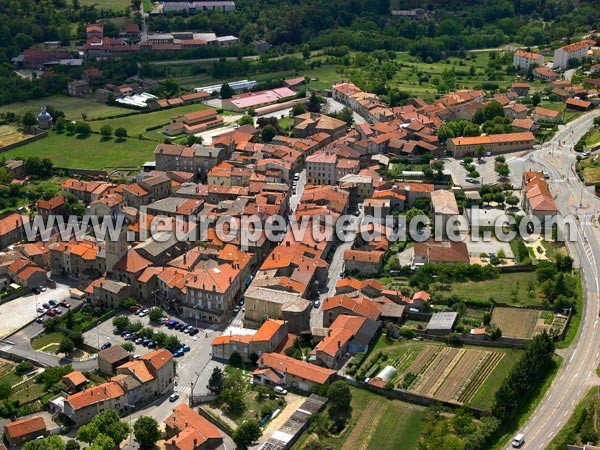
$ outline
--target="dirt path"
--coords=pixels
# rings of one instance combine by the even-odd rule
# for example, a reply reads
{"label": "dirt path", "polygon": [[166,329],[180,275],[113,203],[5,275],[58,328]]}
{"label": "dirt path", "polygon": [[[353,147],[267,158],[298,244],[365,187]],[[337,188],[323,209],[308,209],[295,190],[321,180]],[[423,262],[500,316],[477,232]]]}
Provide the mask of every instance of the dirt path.
{"label": "dirt path", "polygon": [[[369,404],[360,417],[350,435],[344,444],[344,448],[353,449],[359,449],[363,450],[366,449],[370,440],[370,436],[375,430],[376,426],[384,412],[385,408],[380,408],[376,411],[378,403],[373,400]],[[368,431],[367,439],[363,439],[367,431]],[[362,440],[360,447],[357,444]]]}

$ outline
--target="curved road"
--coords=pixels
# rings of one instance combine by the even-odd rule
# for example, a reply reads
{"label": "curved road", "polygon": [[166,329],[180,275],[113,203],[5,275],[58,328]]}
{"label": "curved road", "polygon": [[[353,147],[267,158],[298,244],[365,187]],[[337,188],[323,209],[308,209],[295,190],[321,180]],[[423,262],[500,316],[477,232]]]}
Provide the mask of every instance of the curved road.
{"label": "curved road", "polygon": [[[600,359],[600,275],[596,259],[600,257],[600,234],[597,219],[600,208],[600,200],[590,191],[585,188],[575,173],[573,167],[576,157],[572,149],[575,143],[593,126],[593,118],[600,116],[600,109],[586,114],[560,128],[554,138],[540,149],[527,156],[510,160],[511,170],[519,178],[524,170],[543,170],[550,175],[550,186],[560,213],[564,217],[572,216],[576,227],[576,239],[572,242],[567,242],[571,255],[580,266],[583,276],[584,298],[584,309],[579,333],[575,343],[564,351],[558,351],[563,358],[563,364],[546,395],[530,418],[519,431],[525,434],[526,443],[522,448],[529,450],[544,450],[558,431],[563,427],[581,398],[591,386],[600,384],[596,372]],[[512,448],[508,443],[506,450]]]}

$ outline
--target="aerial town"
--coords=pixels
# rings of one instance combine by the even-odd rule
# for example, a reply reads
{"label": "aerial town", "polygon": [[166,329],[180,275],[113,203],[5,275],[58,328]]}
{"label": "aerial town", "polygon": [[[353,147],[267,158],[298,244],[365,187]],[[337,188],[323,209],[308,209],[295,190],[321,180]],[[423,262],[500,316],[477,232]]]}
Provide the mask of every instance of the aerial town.
{"label": "aerial town", "polygon": [[348,1],[5,0],[0,11],[0,450],[137,450],[323,450],[327,449],[478,450],[591,450],[600,448],[600,222],[600,17],[596,0],[474,2]]}

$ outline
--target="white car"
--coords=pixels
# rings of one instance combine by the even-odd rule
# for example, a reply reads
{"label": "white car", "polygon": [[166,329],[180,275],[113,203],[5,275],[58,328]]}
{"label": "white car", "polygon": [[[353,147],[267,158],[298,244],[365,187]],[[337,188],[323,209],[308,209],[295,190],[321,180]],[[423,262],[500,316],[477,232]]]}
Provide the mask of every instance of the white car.
{"label": "white car", "polygon": [[288,391],[280,386],[276,386],[275,385],[274,390],[277,394],[286,395]]}
{"label": "white car", "polygon": [[170,403],[171,402],[175,402],[178,398],[179,400],[179,395],[177,393],[173,393],[169,398]]}
{"label": "white car", "polygon": [[149,311],[148,309],[142,309],[137,315],[140,317],[146,317],[144,316],[148,315]]}

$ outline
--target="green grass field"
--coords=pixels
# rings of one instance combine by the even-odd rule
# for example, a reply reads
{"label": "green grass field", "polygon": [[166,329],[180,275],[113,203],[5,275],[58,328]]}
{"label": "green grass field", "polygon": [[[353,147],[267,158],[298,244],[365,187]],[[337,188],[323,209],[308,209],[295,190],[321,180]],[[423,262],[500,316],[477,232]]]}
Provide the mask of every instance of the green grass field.
{"label": "green grass field", "polygon": [[365,390],[351,387],[352,399],[351,407],[352,413],[348,424],[338,436],[327,436],[305,433],[291,449],[296,450],[304,449],[306,444],[310,441],[318,438],[322,444],[338,449],[347,449],[345,448],[372,450],[388,449],[395,450],[416,450],[421,430],[421,421],[423,417],[424,408],[413,405],[396,400],[390,400]]}
{"label": "green grass field", "polygon": [[119,12],[128,10],[131,6],[131,2],[126,0],[79,0],[80,6],[89,6],[96,5],[97,9],[105,9]]}
{"label": "green grass field", "polygon": [[94,134],[85,139],[80,139],[74,136],[50,132],[48,137],[11,150],[2,154],[8,159],[18,157],[25,157],[34,156],[51,159],[56,167],[87,169],[100,169],[112,167],[128,167],[139,166],[146,162],[154,159],[153,152],[158,142],[128,138],[122,142],[109,141],[103,142],[99,135]]}
{"label": "green grass field", "polygon": [[[446,295],[456,294],[460,297],[475,299],[493,299],[497,302],[518,305],[540,305],[544,299],[539,289],[539,284],[535,272],[519,272],[515,273],[505,273],[501,274],[495,279],[478,282],[451,283]],[[531,296],[530,291],[531,286],[533,288]]]}
{"label": "green grass field", "polygon": [[64,334],[60,332],[51,332],[49,333],[44,333],[40,335],[31,341],[31,345],[33,349],[37,350],[47,346],[51,344],[58,344],[63,339]]}
{"label": "green grass field", "polygon": [[136,136],[140,134],[155,139],[162,141],[164,136],[160,134],[160,129],[154,130],[147,132],[146,129],[152,127],[170,123],[172,118],[181,115],[208,108],[202,104],[193,104],[176,108],[163,110],[142,114],[137,114],[131,116],[101,120],[90,122],[91,127],[95,131],[99,131],[103,125],[109,125],[115,129],[118,127],[122,127],[126,129],[129,136]]}
{"label": "green grass field", "polygon": [[28,109],[37,114],[43,105],[51,105],[60,110],[64,111],[67,119],[76,120],[82,120],[81,112],[87,114],[88,119],[93,119],[103,117],[108,117],[126,113],[130,111],[128,109],[110,106],[87,99],[60,95],[54,95],[40,99],[32,100],[0,106],[0,112],[13,112],[17,114],[24,114]]}

